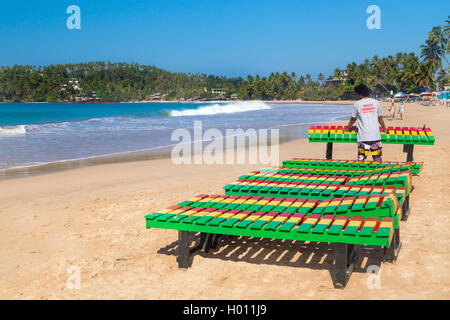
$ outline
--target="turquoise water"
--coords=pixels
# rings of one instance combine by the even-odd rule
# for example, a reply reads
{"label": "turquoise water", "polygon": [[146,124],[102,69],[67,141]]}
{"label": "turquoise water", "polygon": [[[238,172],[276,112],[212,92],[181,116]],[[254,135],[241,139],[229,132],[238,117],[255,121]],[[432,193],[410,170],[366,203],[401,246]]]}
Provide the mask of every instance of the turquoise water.
{"label": "turquoise water", "polygon": [[140,150],[157,151],[164,147],[169,147],[175,143],[171,138],[172,131],[179,128],[193,129],[194,120],[202,120],[203,130],[210,128],[217,128],[223,132],[227,129],[270,128],[306,123],[313,123],[344,119],[351,115],[351,106],[306,104],[270,104],[262,102],[237,102],[235,103],[132,103],[98,104],[42,103],[0,103],[0,170],[44,164],[66,160],[77,159],[130,152]]}
{"label": "turquoise water", "polygon": [[81,121],[98,118],[131,117],[160,117],[164,115],[166,110],[181,110],[185,107],[183,103],[175,103],[171,104],[169,109],[167,104],[159,103],[146,104],[138,103],[85,104],[57,103],[5,103],[0,105],[0,127],[6,126],[47,124],[56,123]]}

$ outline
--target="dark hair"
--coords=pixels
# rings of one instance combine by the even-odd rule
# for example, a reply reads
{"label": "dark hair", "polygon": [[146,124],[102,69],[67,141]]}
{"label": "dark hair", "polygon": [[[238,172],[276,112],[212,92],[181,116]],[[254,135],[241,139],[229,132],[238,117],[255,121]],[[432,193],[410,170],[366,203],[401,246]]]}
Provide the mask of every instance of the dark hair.
{"label": "dark hair", "polygon": [[355,93],[364,97],[368,97],[369,96],[371,92],[369,88],[365,85],[364,84],[360,84],[354,87],[354,91]]}

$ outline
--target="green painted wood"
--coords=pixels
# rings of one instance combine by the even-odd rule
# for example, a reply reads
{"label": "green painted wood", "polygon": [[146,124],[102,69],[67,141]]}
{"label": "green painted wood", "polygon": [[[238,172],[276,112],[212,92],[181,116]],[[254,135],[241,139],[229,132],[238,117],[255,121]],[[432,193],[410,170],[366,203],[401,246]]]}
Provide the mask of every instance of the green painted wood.
{"label": "green painted wood", "polygon": [[330,232],[330,228],[322,233],[313,233],[310,228],[305,233],[306,228],[299,232],[298,227],[288,230],[287,226],[281,231],[281,226],[273,230],[268,230],[260,228],[236,228],[238,227],[229,228],[209,224],[205,226],[193,224],[187,224],[179,223],[175,224],[168,222],[160,222],[153,220],[147,220],[147,228],[156,228],[208,233],[223,234],[242,236],[269,238],[292,240],[337,243],[343,243],[365,245],[376,245],[389,247],[392,237],[393,229],[387,228],[383,228],[369,235],[352,234],[352,235],[339,231]]}

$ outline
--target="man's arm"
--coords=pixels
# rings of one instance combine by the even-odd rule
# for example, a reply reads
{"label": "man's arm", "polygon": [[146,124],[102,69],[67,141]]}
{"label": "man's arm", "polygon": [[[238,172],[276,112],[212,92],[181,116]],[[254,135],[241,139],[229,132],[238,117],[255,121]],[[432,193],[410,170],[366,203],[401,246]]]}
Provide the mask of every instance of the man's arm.
{"label": "man's arm", "polygon": [[351,117],[347,126],[344,130],[344,132],[349,132],[351,128],[356,121],[357,119],[355,117]]}
{"label": "man's arm", "polygon": [[379,116],[378,119],[378,121],[381,126],[383,130],[383,131],[387,131],[386,126],[382,117],[383,116]]}

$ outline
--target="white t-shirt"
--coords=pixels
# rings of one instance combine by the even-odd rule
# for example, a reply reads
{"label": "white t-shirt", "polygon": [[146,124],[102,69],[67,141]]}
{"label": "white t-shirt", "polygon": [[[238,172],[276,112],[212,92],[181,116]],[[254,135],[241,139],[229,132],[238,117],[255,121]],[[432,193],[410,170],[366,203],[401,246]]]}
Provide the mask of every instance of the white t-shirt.
{"label": "white t-shirt", "polygon": [[357,141],[359,142],[374,141],[381,140],[378,117],[382,115],[382,110],[380,105],[378,101],[374,99],[370,98],[365,98],[360,100],[355,103],[353,108],[352,117],[358,119],[358,128]]}

